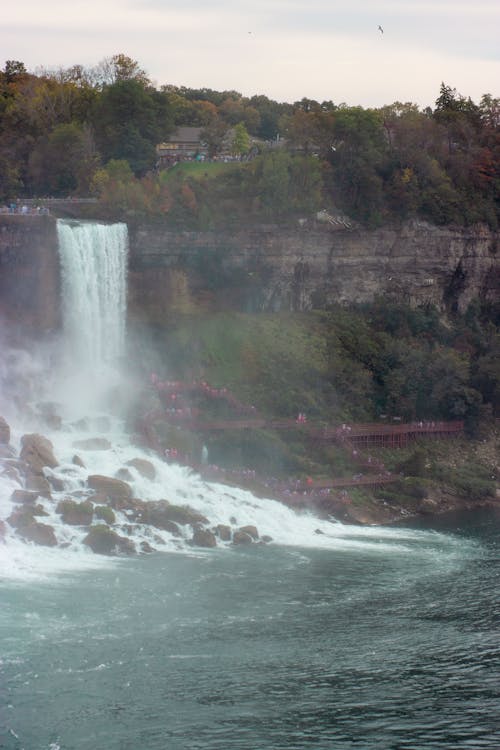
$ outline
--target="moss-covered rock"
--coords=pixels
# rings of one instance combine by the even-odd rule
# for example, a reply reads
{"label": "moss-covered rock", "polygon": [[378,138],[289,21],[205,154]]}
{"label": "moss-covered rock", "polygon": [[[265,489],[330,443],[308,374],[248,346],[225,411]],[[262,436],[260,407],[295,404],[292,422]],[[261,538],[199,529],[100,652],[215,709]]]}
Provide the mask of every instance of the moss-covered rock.
{"label": "moss-covered rock", "polygon": [[56,507],[56,512],[60,513],[64,523],[71,525],[90,525],[92,521],[94,507],[92,503],[88,500],[78,503],[69,498],[65,498],[58,503]]}
{"label": "moss-covered rock", "polygon": [[111,525],[115,523],[116,517],[114,512],[111,507],[103,505],[95,506],[94,511],[95,516],[97,519],[105,521],[107,524]]}

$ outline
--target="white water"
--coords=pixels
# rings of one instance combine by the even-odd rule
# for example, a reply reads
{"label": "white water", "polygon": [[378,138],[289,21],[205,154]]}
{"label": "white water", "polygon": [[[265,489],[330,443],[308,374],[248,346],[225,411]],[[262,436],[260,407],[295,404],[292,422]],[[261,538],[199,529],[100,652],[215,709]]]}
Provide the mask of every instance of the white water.
{"label": "white water", "polygon": [[110,225],[59,221],[57,226],[62,277],[62,302],[66,349],[68,354],[74,358],[75,365],[100,368],[105,364],[114,364],[123,353],[125,338],[127,250],[128,246],[127,227],[122,223]]}
{"label": "white water", "polygon": [[[126,226],[68,222],[58,222],[63,288],[64,339],[63,343],[64,361],[55,377],[46,372],[42,377],[40,359],[18,354],[11,361],[23,360],[24,370],[30,361],[37,375],[37,384],[50,384],[48,396],[57,403],[63,421],[61,429],[51,430],[38,422],[36,404],[28,404],[16,423],[11,423],[13,445],[17,450],[23,432],[41,432],[52,441],[59,464],[55,470],[45,472],[64,482],[64,490],[52,493],[52,500],[38,499],[49,516],[38,519],[53,526],[60,547],[46,548],[24,542],[8,526],[5,544],[0,544],[0,576],[8,580],[50,579],[56,573],[119,563],[117,559],[95,555],[82,543],[88,528],[64,525],[55,510],[58,501],[72,492],[87,493],[86,481],[89,474],[113,476],[133,458],[146,458],[155,466],[155,480],[144,479],[133,467],[128,467],[134,496],[145,501],[165,499],[176,505],[189,505],[207,517],[211,526],[221,523],[233,526],[256,525],[260,534],[272,537],[274,543],[301,548],[327,548],[339,550],[364,550],[368,553],[404,553],[427,556],[430,566],[452,564],[459,551],[458,544],[450,537],[407,530],[349,526],[319,519],[309,514],[298,515],[277,501],[256,498],[248,491],[207,482],[186,468],[170,464],[132,444],[120,417],[112,413],[113,401],[108,387],[124,381],[115,366],[123,353],[125,329],[127,242]],[[201,555],[219,553],[195,549],[187,544],[192,534],[191,527],[181,527],[181,538],[150,526],[132,525],[126,513],[117,513],[114,530],[133,541],[138,552],[142,541],[159,551]],[[21,486],[20,479],[0,477],[0,519],[7,519],[14,507],[10,499],[13,490]],[[105,450],[83,449],[74,445],[76,440],[105,436],[112,447]],[[75,465],[72,460],[76,453],[83,461],[85,469]],[[4,372],[3,380],[12,384],[14,377]],[[230,545],[219,544],[219,552]]]}

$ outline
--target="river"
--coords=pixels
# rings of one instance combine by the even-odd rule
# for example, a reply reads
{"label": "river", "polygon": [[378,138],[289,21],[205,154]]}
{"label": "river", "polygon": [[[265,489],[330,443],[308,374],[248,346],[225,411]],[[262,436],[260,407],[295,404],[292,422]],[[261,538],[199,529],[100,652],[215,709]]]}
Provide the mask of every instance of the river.
{"label": "river", "polygon": [[255,545],[250,548],[176,554],[169,553],[110,562],[94,570],[62,573],[40,582],[4,582],[2,586],[0,687],[1,711],[0,747],[10,750],[165,750],[265,750],[319,748],[397,750],[498,748],[500,744],[499,517],[484,513],[455,519],[446,531],[399,529],[388,541],[366,545],[361,535],[358,548],[322,549]]}

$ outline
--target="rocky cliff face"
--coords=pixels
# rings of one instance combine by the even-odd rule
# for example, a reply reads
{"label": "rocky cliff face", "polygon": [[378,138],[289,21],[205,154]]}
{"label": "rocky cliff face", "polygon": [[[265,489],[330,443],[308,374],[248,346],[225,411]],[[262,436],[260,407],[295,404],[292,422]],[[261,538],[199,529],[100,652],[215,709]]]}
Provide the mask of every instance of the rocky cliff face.
{"label": "rocky cliff face", "polygon": [[432,304],[441,310],[465,310],[471,300],[478,297],[493,298],[500,290],[498,235],[483,227],[460,229],[436,227],[417,220],[396,228],[385,227],[373,231],[308,224],[294,228],[263,227],[235,232],[173,232],[142,226],[131,230],[130,285],[131,311],[160,320],[170,313],[232,308],[250,311],[306,310],[337,302],[365,302],[381,295],[412,305]]}
{"label": "rocky cliff face", "polygon": [[[373,231],[343,228],[307,222],[295,227],[262,226],[233,232],[201,232],[174,231],[152,225],[130,226],[129,309],[131,317],[158,323],[178,313],[196,313],[230,309],[252,312],[288,310],[301,311],[334,303],[371,301],[379,294],[413,305],[432,304],[442,310],[464,310],[473,298],[492,299],[500,293],[499,255],[500,245],[499,235],[483,227],[457,229],[413,221],[399,227],[384,227]],[[60,323],[59,266],[55,218],[48,216],[4,216],[0,217],[0,317],[39,332],[57,328]]]}
{"label": "rocky cliff face", "polygon": [[60,322],[59,289],[60,285],[56,227],[55,220],[48,216],[0,215],[0,317],[11,324],[35,333],[44,332],[58,327]]}

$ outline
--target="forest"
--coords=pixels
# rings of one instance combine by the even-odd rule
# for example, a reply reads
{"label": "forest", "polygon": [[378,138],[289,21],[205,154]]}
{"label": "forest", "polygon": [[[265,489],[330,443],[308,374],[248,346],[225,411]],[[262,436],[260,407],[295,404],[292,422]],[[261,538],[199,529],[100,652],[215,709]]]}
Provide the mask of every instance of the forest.
{"label": "forest", "polygon": [[[150,217],[196,228],[215,228],[229,221],[281,220],[321,209],[342,213],[368,227],[418,216],[437,224],[467,225],[482,222],[496,229],[499,221],[500,159],[500,100],[487,93],[476,103],[442,82],[434,106],[421,109],[416,104],[397,102],[375,109],[305,98],[293,103],[279,103],[259,94],[248,98],[235,91],[219,91],[164,85],[156,87],[137,61],[119,53],[88,69],[78,64],[66,69],[27,71],[22,61],[7,61],[0,73],[0,203],[26,197],[97,197],[106,216]],[[207,162],[190,171],[158,169],[156,149],[178,126],[200,126],[211,156],[216,157],[228,132],[234,133],[230,146],[235,160],[225,166]]]}

